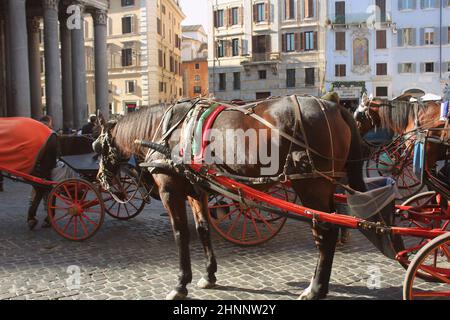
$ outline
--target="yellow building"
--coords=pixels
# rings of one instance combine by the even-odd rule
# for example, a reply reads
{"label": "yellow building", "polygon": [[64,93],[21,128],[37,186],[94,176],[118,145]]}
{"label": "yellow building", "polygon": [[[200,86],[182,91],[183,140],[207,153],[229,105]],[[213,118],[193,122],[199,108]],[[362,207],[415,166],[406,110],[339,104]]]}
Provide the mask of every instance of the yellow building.
{"label": "yellow building", "polygon": [[[109,95],[110,109],[113,114],[122,114],[133,111],[141,106],[153,105],[163,103],[171,103],[182,97],[182,80],[180,68],[181,60],[181,22],[185,17],[179,5],[178,0],[111,0],[107,23],[108,35],[107,41],[108,45],[107,56],[108,61]],[[87,17],[85,27],[88,105],[94,109],[95,98],[94,71],[93,18]]]}
{"label": "yellow building", "polygon": [[[164,103],[171,103],[182,97],[183,89],[181,71],[181,23],[185,16],[182,11],[177,0],[110,0],[107,15],[107,52],[106,56],[108,68],[109,96],[109,107],[111,114],[124,114],[142,106],[149,106]],[[96,110],[95,87],[94,22],[91,15],[84,14],[84,34],[86,58],[86,87],[88,108],[91,113]],[[42,69],[45,63],[42,57],[41,63]],[[43,93],[43,103],[45,106],[45,97]],[[40,48],[43,56],[43,47]]]}

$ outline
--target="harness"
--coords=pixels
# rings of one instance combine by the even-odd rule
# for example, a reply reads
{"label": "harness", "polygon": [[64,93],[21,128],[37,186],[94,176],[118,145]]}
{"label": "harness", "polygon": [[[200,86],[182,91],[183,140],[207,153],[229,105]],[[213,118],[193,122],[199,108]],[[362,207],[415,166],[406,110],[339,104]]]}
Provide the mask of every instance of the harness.
{"label": "harness", "polygon": [[[282,173],[276,176],[254,177],[241,176],[230,173],[224,170],[216,175],[221,176],[226,176],[238,181],[242,181],[248,184],[263,184],[277,182],[283,182],[313,178],[323,178],[340,185],[335,179],[346,176],[345,172],[335,172],[335,161],[340,160],[335,158],[334,142],[330,124],[324,103],[320,99],[313,97],[318,104],[326,120],[331,146],[331,157],[325,156],[311,146],[304,127],[300,99],[305,98],[311,98],[308,96],[290,96],[294,104],[295,120],[291,135],[281,130],[265,119],[255,113],[254,109],[265,100],[239,106],[203,99],[197,99],[180,119],[169,127],[173,113],[173,105],[164,115],[158,128],[162,135],[158,143],[167,147],[169,138],[175,129],[182,123],[180,154],[184,159],[185,163],[193,160],[198,163],[204,160],[205,150],[208,144],[209,132],[218,116],[223,112],[236,111],[254,119],[278,134],[289,142],[289,149],[284,164]],[[154,148],[147,152],[146,163],[141,165],[147,167],[153,172],[159,169],[169,168],[173,164],[173,160],[166,157],[162,159],[150,159],[155,152]],[[314,161],[313,156],[332,161],[331,171],[325,172],[317,170]],[[289,174],[290,169],[298,169],[294,163],[300,163],[300,173]],[[303,141],[296,138],[297,133],[301,133]],[[294,148],[300,148],[304,151],[294,151]]]}

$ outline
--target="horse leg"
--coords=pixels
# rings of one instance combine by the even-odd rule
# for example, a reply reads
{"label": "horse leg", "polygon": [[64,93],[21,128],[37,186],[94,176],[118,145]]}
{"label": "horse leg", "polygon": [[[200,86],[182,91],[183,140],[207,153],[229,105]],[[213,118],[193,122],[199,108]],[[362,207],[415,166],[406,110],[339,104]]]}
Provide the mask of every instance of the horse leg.
{"label": "horse leg", "polygon": [[[301,294],[300,299],[305,300],[315,300],[325,298],[328,293],[328,290],[336,244],[338,236],[338,228],[328,224],[320,223],[312,226],[312,232],[317,246],[319,250],[319,256],[313,278],[308,288]],[[334,194],[335,186],[324,180],[305,180],[292,183],[294,189],[300,197],[303,205],[312,209],[324,212],[332,212],[334,205]]]}
{"label": "horse leg", "polygon": [[29,229],[32,230],[37,226],[38,220],[36,219],[36,215],[37,209],[43,197],[45,191],[41,188],[37,187],[33,187],[32,192],[30,198],[30,203],[28,213],[28,217],[27,221]]}
{"label": "horse leg", "polygon": [[186,210],[185,203],[186,197],[184,192],[180,192],[180,185],[178,179],[178,188],[176,187],[177,183],[171,183],[172,181],[166,179],[163,183],[155,178],[155,181],[158,185],[161,200],[169,215],[173,229],[175,241],[179,252],[179,272],[178,283],[174,289],[166,296],[166,300],[177,300],[186,298],[188,294],[188,291],[186,287],[192,280],[192,276],[191,263],[189,249],[189,234]]}
{"label": "horse leg", "polygon": [[200,196],[196,197],[188,197],[188,200],[191,206],[196,225],[196,229],[199,237],[202,244],[206,260],[206,274],[200,280],[197,284],[198,287],[202,289],[209,289],[214,287],[216,283],[216,278],[215,274],[217,271],[217,264],[214,252],[211,243],[209,223],[207,216],[207,194],[203,192]]}

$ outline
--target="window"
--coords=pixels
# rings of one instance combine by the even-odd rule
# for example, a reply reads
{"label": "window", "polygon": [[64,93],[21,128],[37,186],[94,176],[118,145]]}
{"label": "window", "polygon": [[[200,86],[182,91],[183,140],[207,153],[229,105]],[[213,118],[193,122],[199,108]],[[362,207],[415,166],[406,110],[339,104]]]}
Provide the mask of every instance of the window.
{"label": "window", "polygon": [[335,67],[335,76],[338,77],[345,77],[346,75],[346,65],[344,64],[336,64]]}
{"label": "window", "polygon": [[294,88],[296,85],[296,70],[294,69],[287,69],[286,72],[286,87],[289,88]]}
{"label": "window", "polygon": [[305,85],[308,86],[314,86],[315,84],[315,69],[313,68],[306,68],[305,71]]}
{"label": "window", "polygon": [[194,86],[193,90],[194,94],[200,94],[202,93],[201,88],[201,86]]}
{"label": "window", "polygon": [[446,72],[450,72],[450,62],[447,62],[446,65],[447,65]]}
{"label": "window", "polygon": [[237,7],[233,7],[231,10],[231,19],[230,24],[233,25],[237,25],[239,22],[239,8]]}
{"label": "window", "polygon": [[257,22],[261,22],[266,20],[265,13],[265,3],[259,3],[257,4],[256,5],[256,17],[255,21]]}
{"label": "window", "polygon": [[42,55],[40,58],[40,72],[43,73],[44,73],[45,67],[44,61],[44,57]]}
{"label": "window", "polygon": [[388,87],[376,87],[376,96],[379,97],[387,97],[388,95]]}
{"label": "window", "polygon": [[225,91],[226,89],[226,74],[224,73],[219,73],[219,90],[221,91]]}
{"label": "window", "polygon": [[159,92],[163,92],[164,90],[164,83],[163,82],[159,82]]}
{"label": "window", "polygon": [[236,90],[240,90],[241,88],[240,76],[240,72],[234,72],[233,75],[233,89]]}
{"label": "window", "polygon": [[427,45],[433,45],[434,43],[434,28],[425,28],[424,31],[424,44]]}
{"label": "window", "polygon": [[378,8],[380,13],[380,21],[382,22],[386,22],[386,0],[376,0],[375,3],[375,4]]}
{"label": "window", "polygon": [[134,4],[134,0],[121,0],[121,6],[124,7],[129,6],[133,6]]}
{"label": "window", "polygon": [[346,33],[344,32],[336,32],[335,35],[335,50],[338,51],[345,51],[346,49],[346,43],[345,39],[346,37]]}
{"label": "window", "polygon": [[346,20],[345,13],[345,1],[337,1],[335,4],[335,23],[338,24],[345,24]]}
{"label": "window", "polygon": [[432,62],[428,62],[424,64],[424,72],[429,73],[435,72],[434,63]]}
{"label": "window", "polygon": [[386,49],[387,45],[386,36],[386,30],[380,30],[376,31],[376,48],[379,49]]}
{"label": "window", "polygon": [[317,35],[316,32],[306,32],[304,33],[304,37],[305,45],[304,50],[307,51],[315,50],[316,48],[316,39]]}
{"label": "window", "polygon": [[158,52],[158,65],[161,67],[163,67],[163,54],[162,50],[159,49]]}
{"label": "window", "polygon": [[198,70],[200,69],[200,67],[199,63],[196,63],[195,65],[195,69]]}
{"label": "window", "polygon": [[288,33],[285,35],[286,39],[286,52],[290,52],[295,51],[295,34],[293,33]]}
{"label": "window", "polygon": [[285,0],[285,19],[287,20],[296,18],[295,17],[295,0]]}
{"label": "window", "polygon": [[258,73],[259,79],[265,79],[267,78],[267,74],[266,70],[259,70]]}
{"label": "window", "polygon": [[416,29],[410,28],[407,28],[399,30],[398,38],[399,36],[399,46],[412,46],[416,44]]}
{"label": "window", "polygon": [[126,88],[126,93],[130,94],[131,93],[135,93],[135,86],[136,82],[133,80],[127,80],[125,84]]}
{"label": "window", "polygon": [[266,53],[271,51],[271,36],[269,35],[257,35],[259,36],[254,36],[252,37],[253,47],[253,53]]}
{"label": "window", "polygon": [[194,78],[195,81],[200,81],[200,75],[195,75]]}
{"label": "window", "polygon": [[440,1],[436,0],[421,0],[421,8],[423,9],[427,9],[438,8],[439,6]]}
{"label": "window", "polygon": [[412,63],[403,63],[399,65],[399,73],[413,73],[415,72],[414,67],[415,65]]}
{"label": "window", "polygon": [[387,63],[377,63],[376,66],[376,75],[381,76],[387,75]]}
{"label": "window", "polygon": [[132,18],[131,16],[127,16],[122,18],[122,34],[127,34],[132,33]]}
{"label": "window", "polygon": [[224,10],[217,10],[215,14],[215,27],[223,27],[224,25]]}
{"label": "window", "polygon": [[412,10],[416,9],[415,4],[416,6],[416,0],[399,0],[399,10]]}
{"label": "window", "polygon": [[232,39],[232,56],[238,56],[239,54],[239,39]]}
{"label": "window", "polygon": [[304,0],[304,17],[307,18],[313,18],[314,16],[314,0]]}
{"label": "window", "polygon": [[166,12],[166,8],[163,4],[161,7],[161,11],[164,15]]}
{"label": "window", "polygon": [[169,66],[169,70],[170,72],[174,72],[174,60],[173,56],[170,56],[169,61],[170,65]]}
{"label": "window", "polygon": [[132,49],[130,48],[126,48],[128,49],[122,49],[122,67],[130,66],[133,64],[132,57]]}
{"label": "window", "polygon": [[220,58],[225,56],[225,41],[223,40],[219,40],[218,42],[217,51],[218,49],[217,56]]}

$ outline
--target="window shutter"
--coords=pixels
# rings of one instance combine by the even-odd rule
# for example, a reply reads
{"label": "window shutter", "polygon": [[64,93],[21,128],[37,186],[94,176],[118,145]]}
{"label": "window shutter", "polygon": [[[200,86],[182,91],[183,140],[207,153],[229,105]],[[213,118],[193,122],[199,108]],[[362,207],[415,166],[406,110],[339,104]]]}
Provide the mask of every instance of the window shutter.
{"label": "window shutter", "polygon": [[449,28],[447,27],[442,27],[441,34],[442,40],[442,44],[445,45],[449,43],[449,38],[448,40],[449,32]]}
{"label": "window shutter", "polygon": [[214,27],[217,28],[218,26],[218,16],[217,11],[213,11],[214,23]]}
{"label": "window shutter", "polygon": [[411,36],[412,39],[411,44],[414,46],[418,45],[417,44],[417,29],[413,28],[412,27]]}
{"label": "window shutter", "polygon": [[404,9],[403,6],[403,0],[398,0],[398,10],[403,10]]}
{"label": "window shutter", "polygon": [[233,43],[229,40],[228,40],[226,41],[225,42],[225,47],[226,51],[225,52],[225,56],[230,57],[232,54],[231,49],[232,45],[230,44]]}
{"label": "window shutter", "polygon": [[412,0],[412,6],[413,10],[416,10],[417,8],[417,0]]}
{"label": "window shutter", "polygon": [[412,72],[415,73],[417,72],[417,68],[416,63],[412,63]]}
{"label": "window shutter", "polygon": [[282,34],[282,52],[286,52],[287,50],[287,34]]}
{"label": "window shutter", "polygon": [[434,43],[435,45],[440,43],[441,34],[440,36],[440,34],[441,28],[437,27],[435,28],[434,29],[434,36],[433,34],[434,39]]}
{"label": "window shutter", "polygon": [[253,6],[253,21],[256,22],[257,22],[257,14],[258,16],[257,6],[255,3]]}
{"label": "window shutter", "polygon": [[[436,0],[433,0],[433,7],[436,8],[440,8],[440,5],[441,1],[439,0],[440,1]],[[445,2],[444,0],[443,2]]]}
{"label": "window shutter", "polygon": [[398,47],[402,47],[403,45],[403,29],[398,29],[397,36],[397,41]]}
{"label": "window shutter", "polygon": [[315,50],[318,50],[318,33],[317,31],[313,33],[313,47],[314,45],[313,49]]}
{"label": "window shutter", "polygon": [[266,4],[265,2],[265,21],[270,22],[270,0],[268,0]]}
{"label": "window shutter", "polygon": [[399,74],[403,73],[403,64],[399,63],[398,66],[398,72]]}
{"label": "window shutter", "polygon": [[423,73],[425,72],[425,63],[420,63],[420,72]]}
{"label": "window shutter", "polygon": [[303,0],[304,6],[304,16],[305,18],[309,17],[309,0]]}
{"label": "window shutter", "polygon": [[248,41],[244,39],[241,39],[241,55],[245,55],[248,54]]}
{"label": "window shutter", "polygon": [[424,9],[425,7],[425,0],[421,0],[421,9]]}
{"label": "window shutter", "polygon": [[239,10],[238,14],[239,16],[239,20],[238,24],[242,26],[243,24],[243,6],[242,6],[237,10]]}
{"label": "window shutter", "polygon": [[284,0],[284,9],[285,7],[284,14],[284,18],[285,20],[289,19],[290,5],[290,1],[288,0]]}
{"label": "window shutter", "polygon": [[265,39],[266,41],[265,40],[266,46],[266,53],[270,53],[271,51],[271,37],[270,35],[266,35]]}
{"label": "window shutter", "polygon": [[300,33],[296,33],[294,34],[295,40],[295,49],[296,51],[300,51],[301,49],[301,38]]}
{"label": "window shutter", "polygon": [[301,49],[299,50],[304,51],[306,46],[305,40],[306,41],[305,33],[303,32],[301,33],[300,34],[300,41]]}
{"label": "window shutter", "polygon": [[424,45],[425,43],[425,30],[424,28],[420,28],[420,45]]}

